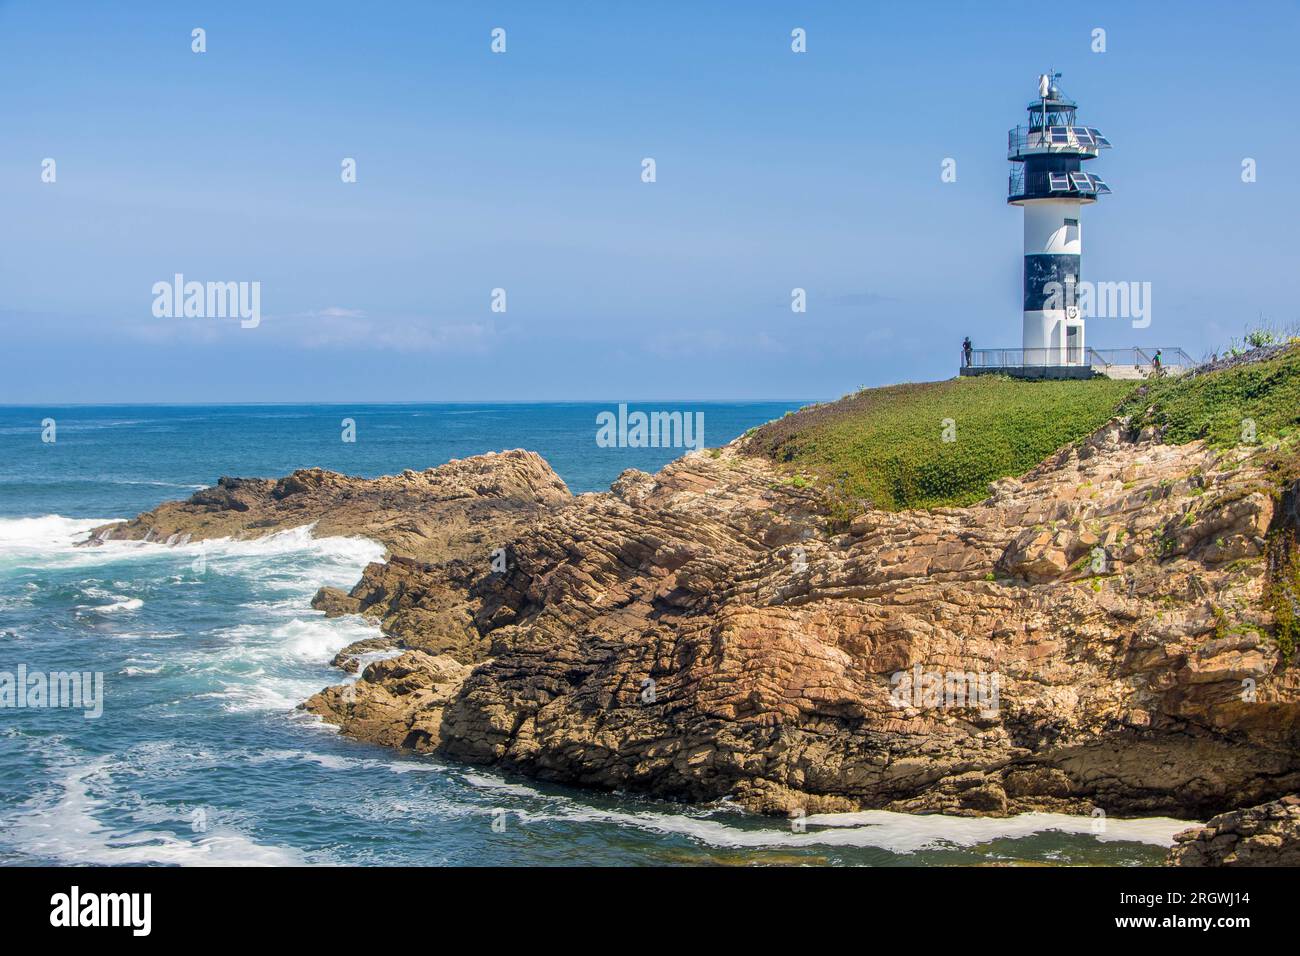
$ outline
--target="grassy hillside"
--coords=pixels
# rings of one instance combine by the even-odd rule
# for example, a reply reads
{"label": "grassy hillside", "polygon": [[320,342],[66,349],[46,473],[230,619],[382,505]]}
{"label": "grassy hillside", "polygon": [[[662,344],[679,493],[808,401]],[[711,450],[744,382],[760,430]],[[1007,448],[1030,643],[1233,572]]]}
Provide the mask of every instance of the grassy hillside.
{"label": "grassy hillside", "polygon": [[[860,510],[864,500],[884,509],[970,504],[986,496],[989,481],[1026,472],[1058,448],[1087,435],[1116,414],[1129,416],[1134,430],[1150,425],[1163,429],[1165,440],[1176,444],[1201,439],[1221,447],[1250,441],[1250,427],[1261,447],[1281,443],[1270,455],[1280,484],[1300,474],[1300,343],[1289,347],[1247,355],[1239,364],[1190,376],[1140,383],[1106,380],[1035,382],[988,376],[866,389],[835,402],[809,408],[757,429],[748,437],[747,450],[790,465],[794,483],[812,479],[836,488],[846,517]],[[943,441],[944,421],[950,419],[955,429],[955,441]]]}
{"label": "grassy hillside", "polygon": [[[1117,414],[1128,417],[1134,432],[1151,425],[1162,430],[1165,441],[1180,444],[1199,439],[1218,447],[1251,445],[1268,480],[1257,487],[1278,497],[1290,519],[1269,534],[1269,576],[1262,599],[1273,620],[1272,634],[1286,660],[1300,647],[1300,556],[1296,481],[1300,479],[1300,342],[1289,346],[1250,352],[1234,364],[1180,377],[1137,383],[1101,379],[1061,382],[1028,382],[996,377],[979,377],[863,390],[833,403],[811,407],[759,428],[748,436],[746,450],[788,465],[793,483],[815,482],[832,490],[837,520],[848,520],[868,503],[884,509],[970,504],[985,497],[990,481],[1026,472],[1060,447],[1086,436]],[[945,424],[954,440],[944,441]]]}
{"label": "grassy hillside", "polygon": [[1201,437],[1214,446],[1234,445],[1249,438],[1249,423],[1253,423],[1256,441],[1264,445],[1296,434],[1300,427],[1300,346],[1292,346],[1265,360],[1254,361],[1191,377],[1156,380],[1139,389],[1122,406],[1122,413],[1131,416],[1135,429],[1149,424],[1163,428],[1166,441],[1181,444]]}
{"label": "grassy hillside", "polygon": [[[1082,381],[1021,381],[992,375],[863,390],[838,401],[807,409],[757,429],[748,439],[747,450],[791,464],[796,471],[835,485],[844,501],[846,516],[859,510],[863,499],[885,509],[970,504],[987,496],[988,482],[1029,470],[1056,449],[1090,433],[1114,415],[1120,402],[1134,390],[1134,383],[1098,379]],[[952,419],[956,440],[943,441],[944,419]]]}

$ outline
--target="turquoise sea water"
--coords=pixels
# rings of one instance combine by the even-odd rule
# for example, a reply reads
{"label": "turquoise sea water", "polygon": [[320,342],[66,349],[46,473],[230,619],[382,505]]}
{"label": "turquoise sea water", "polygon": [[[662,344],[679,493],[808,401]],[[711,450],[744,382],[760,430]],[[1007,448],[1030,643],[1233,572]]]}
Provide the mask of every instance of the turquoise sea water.
{"label": "turquoise sea water", "polygon": [[[92,720],[72,708],[0,708],[0,864],[615,864],[774,863],[889,865],[1017,862],[1147,864],[1159,861],[1179,821],[1108,821],[1100,834],[1091,820],[1039,814],[994,821],[877,813],[809,817],[802,833],[783,821],[749,817],[725,803],[696,807],[550,786],[349,741],[294,708],[305,697],[344,678],[327,663],[340,647],[376,631],[355,618],[327,620],[308,603],[322,584],[350,587],[382,548],[362,539],[316,539],[304,528],[260,540],[177,547],[121,542],[87,550],[73,547],[95,523],[126,517],[214,482],[219,475],[276,476],[311,465],[371,477],[486,451],[522,446],[543,453],[575,492],[602,490],[626,467],[655,470],[680,452],[666,449],[602,449],[595,446],[595,417],[605,404],[282,406],[0,408],[0,672],[98,671],[104,678],[103,716]],[[714,446],[797,406],[793,403],[703,404],[706,443]],[[342,418],[356,421],[356,444],[340,442]],[[43,418],[56,421],[57,441],[41,442]]]}

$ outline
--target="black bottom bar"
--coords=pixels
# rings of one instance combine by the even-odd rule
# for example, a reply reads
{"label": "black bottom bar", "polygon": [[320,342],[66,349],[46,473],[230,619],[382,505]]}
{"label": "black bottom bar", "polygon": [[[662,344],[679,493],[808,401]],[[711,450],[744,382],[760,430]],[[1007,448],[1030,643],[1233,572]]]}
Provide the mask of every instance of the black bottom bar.
{"label": "black bottom bar", "polygon": [[[763,938],[780,925],[841,932],[855,926],[865,944],[883,928],[934,941],[934,932],[961,933],[966,942],[1003,939],[1006,930],[1041,930],[1072,942],[1115,937],[1157,938],[1193,932],[1226,945],[1259,928],[1284,929],[1294,911],[1292,874],[1268,870],[1217,870],[996,867],[976,868],[810,869],[806,868],[565,870],[269,869],[13,869],[1,872],[0,910],[8,939],[37,935],[141,941],[200,944],[327,941],[339,945],[426,945],[456,929],[493,941],[512,936],[553,947],[576,946],[602,924],[627,935],[603,937],[610,943],[678,939],[688,925],[707,933],[710,922],[729,939]],[[92,894],[149,894],[149,934],[137,937],[132,927],[52,927],[58,893],[68,898],[74,885],[82,902]]]}

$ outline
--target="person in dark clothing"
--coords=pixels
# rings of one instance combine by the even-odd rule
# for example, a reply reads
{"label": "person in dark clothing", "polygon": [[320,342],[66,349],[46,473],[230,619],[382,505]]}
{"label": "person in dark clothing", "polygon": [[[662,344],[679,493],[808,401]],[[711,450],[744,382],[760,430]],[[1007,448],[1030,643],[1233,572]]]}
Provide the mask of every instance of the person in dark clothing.
{"label": "person in dark clothing", "polygon": [[972,354],[973,350],[971,340],[968,335],[964,340],[962,348],[963,350],[964,365],[970,367],[972,363]]}

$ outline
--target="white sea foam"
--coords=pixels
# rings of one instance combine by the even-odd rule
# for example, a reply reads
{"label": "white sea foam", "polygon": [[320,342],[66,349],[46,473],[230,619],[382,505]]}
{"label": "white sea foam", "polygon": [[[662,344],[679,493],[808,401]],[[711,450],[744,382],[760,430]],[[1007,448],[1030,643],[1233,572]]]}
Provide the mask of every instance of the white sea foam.
{"label": "white sea foam", "polygon": [[327,618],[307,610],[303,615],[281,624],[241,623],[212,632],[222,646],[182,650],[175,658],[198,676],[207,675],[218,688],[195,695],[199,698],[221,700],[223,709],[231,712],[290,711],[325,685],[338,682],[320,671],[343,646],[382,635],[376,623],[356,617]]}
{"label": "white sea foam", "polygon": [[[344,625],[340,626],[336,619],[323,618],[306,620],[296,618],[272,630],[270,638],[279,642],[290,655],[308,660],[327,660],[353,640],[357,629]],[[362,627],[366,636],[375,636],[373,627]]]}
{"label": "white sea foam", "polygon": [[[94,792],[111,788],[110,758],[104,757],[71,766],[57,779],[53,791],[32,801],[6,825],[6,842],[39,859],[53,859],[62,863],[88,865],[136,865],[159,864],[218,866],[260,866],[293,865],[304,863],[301,854],[292,849],[262,845],[234,829],[218,827],[207,832],[182,834],[187,822],[177,820],[175,830],[116,831],[100,821],[96,815],[106,807],[106,801]],[[166,808],[153,808],[153,816],[166,819]]]}
{"label": "white sea foam", "polygon": [[[181,544],[127,540],[109,540],[97,546],[78,547],[96,526],[118,523],[121,519],[80,519],[51,515],[38,518],[0,519],[0,558],[37,568],[91,568],[137,560],[181,560],[192,577],[200,573],[191,567],[202,556],[205,572],[243,574],[262,572],[279,558],[296,555],[313,560],[310,567],[275,568],[276,575],[266,582],[279,589],[302,589],[326,584],[350,586],[367,563],[382,559],[384,546],[363,537],[314,537],[314,523],[252,539],[225,538]],[[316,571],[309,577],[304,571]]]}
{"label": "white sea foam", "polygon": [[900,855],[946,847],[971,847],[1001,839],[1018,839],[1049,832],[1090,836],[1101,842],[1131,842],[1170,847],[1175,834],[1197,824],[1191,821],[1160,817],[1133,819],[1108,818],[1095,830],[1093,818],[1053,813],[1027,813],[1005,818],[967,818],[938,814],[918,815],[879,810],[850,813],[807,815],[804,832],[795,832],[788,823],[770,823],[749,827],[733,826],[710,815],[651,811],[627,812],[593,807],[484,774],[468,773],[460,775],[466,782],[504,796],[549,803],[545,811],[506,807],[522,824],[551,822],[604,823],[684,836],[713,847],[744,849],[771,849],[822,846],[883,849]]}
{"label": "white sea foam", "polygon": [[532,788],[523,784],[507,782],[491,775],[472,772],[466,772],[460,775],[466,782],[473,786],[481,789],[490,790],[497,794],[507,795],[523,798],[551,799]]}
{"label": "white sea foam", "polygon": [[307,750],[264,750],[259,752],[247,754],[243,759],[254,765],[281,762],[297,762],[310,763],[330,771],[379,770],[391,770],[398,773],[417,771],[438,772],[445,767],[429,758],[414,759],[381,753],[374,757],[353,757]]}
{"label": "white sea foam", "polygon": [[265,680],[259,681],[255,679],[264,676],[262,672],[251,675],[252,680],[226,682],[222,690],[196,694],[195,699],[212,699],[221,701],[223,709],[230,713],[246,713],[262,711],[280,712],[293,710],[303,699],[319,687],[314,683]]}
{"label": "white sea foam", "polygon": [[54,549],[71,548],[76,541],[82,540],[92,528],[121,519],[88,519],[68,518],[58,515],[47,515],[42,517],[0,519],[0,551],[38,549]]}
{"label": "white sea foam", "polygon": [[109,614],[124,611],[132,611],[140,609],[143,605],[143,600],[138,598],[127,598],[122,595],[116,600],[106,605],[86,605],[78,606],[77,610],[85,610],[105,614]]}
{"label": "white sea foam", "polygon": [[[381,635],[376,623],[356,617],[327,618],[307,606],[310,598],[321,585],[351,586],[367,564],[383,557],[384,547],[366,538],[315,537],[311,524],[253,539],[220,539],[176,545],[112,540],[93,547],[74,547],[104,519],[71,519],[54,515],[30,519],[0,519],[0,558],[39,571],[61,568],[89,575],[78,585],[87,602],[76,607],[79,616],[127,616],[143,625],[149,617],[144,600],[129,593],[145,579],[166,580],[175,566],[188,584],[238,577],[255,583],[257,598],[233,609],[237,623],[207,633],[218,640],[176,648],[168,658],[200,682],[195,698],[220,700],[227,712],[290,711],[327,682],[318,671],[338,650],[355,641]],[[151,633],[143,626],[135,634],[112,633],[112,639],[163,639],[181,636],[174,631]],[[105,587],[105,579],[128,592],[118,593]],[[123,672],[135,676],[145,672],[138,668]]]}
{"label": "white sea foam", "polygon": [[[1048,832],[1059,832],[1093,837],[1100,842],[1132,842],[1171,847],[1174,834],[1196,824],[1164,817],[1129,820],[1108,819],[1104,831],[1093,833],[1091,818],[1060,814],[1032,813],[1005,818],[970,818],[939,815],[918,815],[878,811],[842,815],[853,820],[835,820],[833,814],[805,819],[807,830],[799,834],[790,828],[741,829],[716,820],[653,812],[635,814],[588,809],[558,815],[564,819],[586,822],[611,822],[664,833],[678,833],[712,846],[731,848],[780,848],[822,846],[877,848],[900,854],[945,847],[970,847],[1001,839],[1017,839]],[[548,817],[520,812],[523,822]]]}

